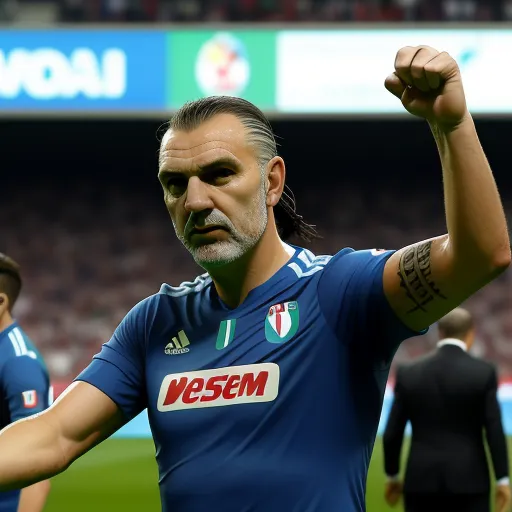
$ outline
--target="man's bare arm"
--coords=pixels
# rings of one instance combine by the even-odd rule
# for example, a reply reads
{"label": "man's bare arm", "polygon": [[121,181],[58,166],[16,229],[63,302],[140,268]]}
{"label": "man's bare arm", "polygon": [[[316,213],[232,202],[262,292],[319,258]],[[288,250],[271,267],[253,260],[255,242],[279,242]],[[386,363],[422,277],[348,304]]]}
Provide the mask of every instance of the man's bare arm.
{"label": "man's bare arm", "polygon": [[21,490],[19,503],[17,512],[43,512],[51,487],[50,480],[43,480]]}
{"label": "man's bare arm", "polygon": [[447,234],[417,243],[398,251],[387,261],[384,273],[384,289],[391,306],[406,325],[418,331],[429,326],[504,271],[510,263],[510,244],[505,216],[497,187],[488,162],[480,144],[473,121],[467,109],[459,70],[454,60],[447,53],[440,53],[428,47],[404,48],[397,55],[394,75],[388,78],[386,87],[401,99],[407,110],[428,120],[436,142],[442,163]]}
{"label": "man's bare arm", "polygon": [[41,413],[13,423],[0,432],[0,491],[4,491],[22,488],[47,479],[65,470],[73,461],[116,431],[125,421],[121,412],[115,403],[107,396],[92,385],[82,382],[78,382],[71,385],[50,408]]}

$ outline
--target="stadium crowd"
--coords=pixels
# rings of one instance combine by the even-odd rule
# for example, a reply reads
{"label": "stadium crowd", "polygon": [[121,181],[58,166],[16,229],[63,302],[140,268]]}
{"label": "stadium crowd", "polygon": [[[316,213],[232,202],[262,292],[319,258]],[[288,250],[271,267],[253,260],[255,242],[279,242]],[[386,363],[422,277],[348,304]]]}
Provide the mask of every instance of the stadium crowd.
{"label": "stadium crowd", "polygon": [[[117,324],[133,305],[148,295],[157,292],[163,281],[176,285],[202,272],[177,240],[163,203],[158,196],[137,190],[119,190],[119,185],[105,185],[100,189],[82,184],[70,194],[57,192],[55,184],[3,197],[0,225],[2,236],[1,251],[12,255],[22,266],[25,288],[15,312],[27,332],[40,347],[55,379],[69,380],[80,371],[111,335]],[[314,220],[323,238],[306,246],[318,254],[332,254],[346,245],[358,249],[376,247],[396,248],[444,232],[442,209],[433,205],[431,198],[419,191],[397,201],[397,191],[380,189],[372,195],[362,195],[361,190],[346,188],[336,191],[336,201],[325,200],[322,204],[329,205],[318,212],[318,197],[328,198],[333,188],[317,186],[314,194],[298,194],[298,212],[316,212]],[[475,351],[499,364],[502,377],[512,376],[512,317],[509,312],[512,305],[512,275],[510,271],[469,299],[467,306],[475,315],[478,332]],[[432,348],[436,338],[434,330],[426,336],[405,341],[395,360],[400,361],[417,356]],[[508,204],[507,211],[512,214],[512,204]]]}
{"label": "stadium crowd", "polygon": [[[371,22],[426,21],[506,21],[512,19],[512,0],[0,0],[0,21],[16,21],[20,16],[25,20],[27,7],[35,9],[33,18],[28,14],[28,19],[34,21],[41,17],[48,21],[53,17],[53,21],[76,22],[145,22],[149,21],[174,22],[323,22],[350,21]],[[40,10],[46,6],[45,16]]]}

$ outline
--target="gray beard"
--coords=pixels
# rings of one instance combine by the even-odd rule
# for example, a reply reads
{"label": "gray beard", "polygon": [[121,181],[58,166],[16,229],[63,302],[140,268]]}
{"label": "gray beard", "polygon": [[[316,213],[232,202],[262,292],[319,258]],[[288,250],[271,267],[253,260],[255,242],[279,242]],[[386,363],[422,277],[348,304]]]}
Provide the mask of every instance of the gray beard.
{"label": "gray beard", "polygon": [[[236,229],[230,219],[218,210],[213,210],[205,218],[200,215],[191,214],[184,229],[184,235],[180,235],[176,230],[176,224],[174,227],[178,238],[193,257],[196,263],[206,270],[217,268],[232,263],[240,258],[249,251],[258,243],[266,229],[268,221],[268,216],[265,198],[265,191],[262,186],[259,196],[255,198],[251,211],[246,214],[246,218],[254,219],[254,223],[251,227],[251,232],[242,232]],[[229,233],[229,239],[198,246],[190,244],[188,234],[193,228],[198,219],[201,219],[199,225],[208,225],[213,224],[224,227]]]}

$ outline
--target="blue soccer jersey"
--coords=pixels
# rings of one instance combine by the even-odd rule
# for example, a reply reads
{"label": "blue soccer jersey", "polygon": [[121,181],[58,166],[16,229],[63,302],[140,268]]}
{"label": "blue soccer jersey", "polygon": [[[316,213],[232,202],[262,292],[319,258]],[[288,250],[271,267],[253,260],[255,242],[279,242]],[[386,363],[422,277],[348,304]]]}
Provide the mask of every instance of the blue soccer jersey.
{"label": "blue soccer jersey", "polygon": [[[13,323],[6,329],[0,332],[0,428],[3,428],[13,422],[40,412],[48,408],[52,400],[49,375],[41,355],[17,323]],[[17,512],[20,491],[0,492],[0,512]]]}
{"label": "blue soccer jersey", "polygon": [[357,512],[364,511],[366,477],[378,424],[390,362],[401,340],[416,334],[404,326],[392,311],[383,293],[383,267],[392,252],[343,250],[336,255],[315,257],[310,251],[295,247],[295,255],[271,279],[251,291],[241,306],[230,310],[219,298],[207,274],[179,287],[163,285],[159,293],[140,302],[131,310],[87,369],[77,378],[100,388],[122,409],[128,421],[147,407],[156,449],[163,511],[173,512],[245,512]]}

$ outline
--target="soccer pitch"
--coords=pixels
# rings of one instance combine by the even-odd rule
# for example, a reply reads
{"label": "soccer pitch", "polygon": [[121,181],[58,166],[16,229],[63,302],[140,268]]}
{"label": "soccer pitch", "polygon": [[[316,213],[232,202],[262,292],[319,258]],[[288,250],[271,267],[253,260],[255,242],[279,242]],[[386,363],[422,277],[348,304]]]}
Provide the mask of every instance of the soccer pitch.
{"label": "soccer pitch", "polygon": [[[133,512],[160,512],[160,505],[157,482],[157,469],[154,457],[154,446],[151,439],[111,439],[98,446],[73,464],[67,471],[52,480],[52,491],[45,512],[110,512],[114,511]],[[384,503],[383,496],[384,482],[381,439],[377,437],[368,479],[367,492],[367,512],[402,512],[402,507],[390,508]],[[509,451],[512,445],[509,437]]]}

